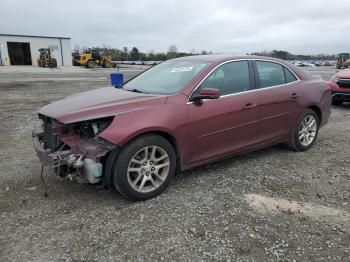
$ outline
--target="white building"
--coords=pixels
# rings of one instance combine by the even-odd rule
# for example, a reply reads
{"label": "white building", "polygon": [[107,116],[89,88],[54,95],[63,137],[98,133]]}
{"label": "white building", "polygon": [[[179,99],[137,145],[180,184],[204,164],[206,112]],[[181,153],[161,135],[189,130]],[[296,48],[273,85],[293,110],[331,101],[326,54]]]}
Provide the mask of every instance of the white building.
{"label": "white building", "polygon": [[20,35],[0,34],[0,65],[29,65],[38,66],[37,60],[39,57],[39,48],[51,48],[53,56],[57,61],[57,66],[72,66],[71,42],[70,38],[64,37],[33,36],[25,35]]}

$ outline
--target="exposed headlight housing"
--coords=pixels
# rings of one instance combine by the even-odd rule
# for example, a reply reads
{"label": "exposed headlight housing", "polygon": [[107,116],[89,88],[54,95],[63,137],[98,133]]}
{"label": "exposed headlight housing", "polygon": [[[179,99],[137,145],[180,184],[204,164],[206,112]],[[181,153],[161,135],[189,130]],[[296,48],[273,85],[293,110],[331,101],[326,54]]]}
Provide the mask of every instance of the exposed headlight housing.
{"label": "exposed headlight housing", "polygon": [[73,126],[74,131],[82,138],[93,138],[97,136],[110,125],[114,118],[115,117],[106,117],[104,118],[90,120],[74,123]]}

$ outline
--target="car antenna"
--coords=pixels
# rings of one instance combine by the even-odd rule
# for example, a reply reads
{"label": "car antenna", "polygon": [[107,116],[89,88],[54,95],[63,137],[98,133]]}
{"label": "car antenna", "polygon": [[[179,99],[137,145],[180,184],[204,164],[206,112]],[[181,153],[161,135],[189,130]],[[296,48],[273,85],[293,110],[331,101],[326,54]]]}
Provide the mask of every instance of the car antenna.
{"label": "car antenna", "polygon": [[45,182],[43,175],[44,167],[43,163],[41,166],[41,175],[40,173],[42,183],[44,187],[45,191],[44,196],[46,197],[50,196],[48,195],[47,184]]}

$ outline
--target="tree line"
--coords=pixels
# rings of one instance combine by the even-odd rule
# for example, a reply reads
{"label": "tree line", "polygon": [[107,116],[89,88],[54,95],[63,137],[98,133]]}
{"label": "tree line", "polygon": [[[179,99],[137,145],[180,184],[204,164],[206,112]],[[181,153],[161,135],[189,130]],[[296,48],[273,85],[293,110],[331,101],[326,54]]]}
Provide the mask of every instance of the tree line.
{"label": "tree line", "polygon": [[[204,51],[197,52],[193,50],[189,52],[179,52],[179,51],[176,45],[172,45],[168,48],[167,52],[156,52],[152,50],[147,53],[141,52],[137,47],[133,47],[129,50],[128,46],[121,49],[108,47],[104,44],[103,47],[92,47],[92,49],[97,48],[101,50],[106,55],[110,55],[113,61],[163,61],[169,59],[186,56],[194,55],[198,55],[213,54],[213,51]],[[249,53],[246,55],[252,55],[273,57],[285,60],[336,60],[337,55],[318,54],[319,55],[298,55],[292,54],[287,51],[281,50],[274,50],[272,51],[266,51]],[[74,47],[74,53],[83,53],[90,48],[77,46]]]}
{"label": "tree line", "polygon": [[147,53],[142,52],[136,47],[132,47],[129,51],[129,47],[123,47],[121,50],[117,48],[113,48],[103,45],[103,47],[91,47],[93,48],[82,47],[82,49],[79,45],[75,45],[73,53],[77,54],[78,53],[83,53],[89,49],[94,49],[96,48],[101,50],[104,55],[110,55],[113,61],[163,61],[169,59],[186,56],[204,54],[212,54],[212,52],[203,50],[204,51],[197,52],[193,50],[190,52],[179,52],[176,45],[172,45],[169,47],[167,52],[156,52],[152,50]]}
{"label": "tree line", "polygon": [[267,51],[250,53],[250,55],[264,56],[273,57],[285,60],[335,60],[337,59],[337,55],[317,54],[319,55],[298,55],[292,54],[286,51],[280,50],[274,50],[270,52]]}

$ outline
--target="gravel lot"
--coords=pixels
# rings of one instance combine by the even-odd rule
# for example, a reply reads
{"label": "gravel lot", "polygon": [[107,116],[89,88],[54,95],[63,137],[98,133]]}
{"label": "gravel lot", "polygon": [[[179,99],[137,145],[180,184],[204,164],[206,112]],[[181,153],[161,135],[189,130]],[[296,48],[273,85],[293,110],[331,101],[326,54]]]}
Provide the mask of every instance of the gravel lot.
{"label": "gravel lot", "polygon": [[[301,153],[293,152],[281,146],[277,146],[190,170],[179,174],[167,190],[157,198],[144,202],[129,202],[112,191],[103,190],[99,187],[63,178],[55,178],[47,169],[45,175],[49,190],[49,197],[45,197],[39,174],[40,166],[31,144],[31,130],[39,124],[35,110],[42,104],[79,92],[108,85],[110,69],[89,70],[80,68],[56,70],[27,67],[0,67],[0,167],[0,261],[189,261],[350,261],[350,157],[350,104],[333,108],[329,124],[320,131],[317,143],[311,150]],[[334,68],[310,68],[311,73],[327,79],[335,72]],[[126,78],[136,74],[142,67],[124,69]]]}

